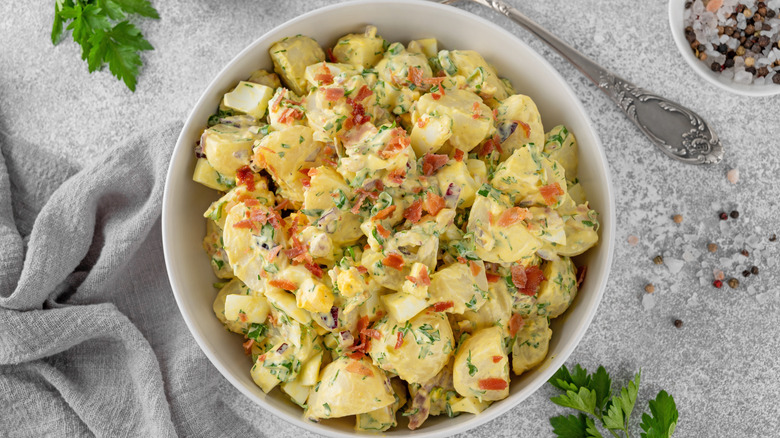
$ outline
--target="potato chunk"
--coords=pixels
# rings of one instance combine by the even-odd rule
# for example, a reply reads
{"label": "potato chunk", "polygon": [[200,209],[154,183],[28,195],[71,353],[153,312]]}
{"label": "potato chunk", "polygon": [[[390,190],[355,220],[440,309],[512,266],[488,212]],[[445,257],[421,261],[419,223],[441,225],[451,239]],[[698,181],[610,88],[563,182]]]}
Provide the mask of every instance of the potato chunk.
{"label": "potato chunk", "polygon": [[547,355],[549,343],[552,333],[548,325],[548,321],[546,317],[536,317],[525,319],[523,327],[518,332],[512,350],[512,364],[514,373],[519,375],[537,365],[543,361]]}
{"label": "potato chunk", "polygon": [[509,364],[508,357],[503,347],[503,336],[501,328],[495,326],[480,330],[461,344],[455,357],[453,371],[453,383],[457,392],[464,397],[474,397],[481,401],[487,400],[491,401],[500,400],[507,397],[509,393]]}
{"label": "potato chunk", "polygon": [[269,53],[274,64],[274,70],[281,78],[284,83],[297,95],[305,95],[308,91],[308,86],[304,76],[306,67],[325,60],[325,53],[316,41],[309,37],[301,35],[285,38],[270,47]]}
{"label": "potato chunk", "polygon": [[321,373],[319,382],[310,390],[305,417],[310,419],[335,418],[369,412],[390,405],[395,401],[389,380],[383,371],[372,364],[368,358],[354,359],[342,356],[325,366]]}
{"label": "potato chunk", "polygon": [[376,36],[377,28],[374,26],[367,26],[365,32],[361,34],[349,34],[340,38],[332,50],[334,56],[337,62],[349,64],[365,68],[370,68],[377,64],[382,58],[384,43],[384,39],[380,36]]}

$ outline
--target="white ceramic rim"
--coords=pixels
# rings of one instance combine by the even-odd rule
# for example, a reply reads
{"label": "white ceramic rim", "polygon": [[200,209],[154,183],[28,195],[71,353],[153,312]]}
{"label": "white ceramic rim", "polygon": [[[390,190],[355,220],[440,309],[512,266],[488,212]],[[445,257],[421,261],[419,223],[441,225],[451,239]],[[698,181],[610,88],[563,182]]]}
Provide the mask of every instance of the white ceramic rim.
{"label": "white ceramic rim", "polygon": [[[173,275],[174,269],[171,260],[172,244],[169,231],[177,224],[172,223],[169,207],[171,193],[170,186],[174,169],[174,159],[180,150],[192,147],[184,140],[184,134],[192,129],[201,127],[202,121],[195,121],[194,113],[215,90],[220,77],[230,72],[239,61],[270,35],[284,28],[324,12],[368,3],[437,8],[458,15],[467,16],[470,20],[490,26],[507,38],[524,47],[535,57],[534,61],[545,65],[553,76],[562,83],[562,88],[571,98],[576,112],[580,113],[587,123],[590,129],[606,183],[605,190],[608,204],[609,220],[600,227],[600,245],[606,245],[606,259],[598,283],[594,288],[596,295],[591,308],[582,321],[582,328],[572,336],[565,339],[560,353],[549,361],[542,372],[544,377],[524,387],[501,402],[459,424],[428,431],[424,429],[406,432],[417,437],[441,437],[467,431],[488,422],[512,409],[542,386],[567,359],[579,343],[593,319],[603,296],[613,261],[616,217],[612,181],[604,149],[589,117],[581,102],[560,74],[539,54],[508,31],[485,19],[463,10],[427,1],[417,0],[355,0],[316,9],[279,25],[262,35],[238,54],[214,77],[189,114],[175,146],[167,174],[162,209],[162,236],[166,267],[174,296],[185,323],[199,346],[211,362],[230,383],[251,400],[285,421],[312,432],[334,437],[344,437],[344,432],[323,425],[303,420],[302,416],[294,417],[253,394],[221,365],[220,360],[211,350],[196,328],[196,323],[184,310],[184,299],[177,277]],[[354,433],[349,436],[377,437],[376,433]]]}
{"label": "white ceramic rim", "polygon": [[705,63],[696,58],[685,38],[684,33],[683,15],[685,0],[670,0],[668,4],[668,11],[670,27],[672,35],[678,49],[682,56],[691,68],[700,76],[712,84],[722,89],[739,95],[755,97],[764,97],[780,94],[780,85],[775,84],[755,85],[738,84],[730,80],[727,81],[708,68]]}

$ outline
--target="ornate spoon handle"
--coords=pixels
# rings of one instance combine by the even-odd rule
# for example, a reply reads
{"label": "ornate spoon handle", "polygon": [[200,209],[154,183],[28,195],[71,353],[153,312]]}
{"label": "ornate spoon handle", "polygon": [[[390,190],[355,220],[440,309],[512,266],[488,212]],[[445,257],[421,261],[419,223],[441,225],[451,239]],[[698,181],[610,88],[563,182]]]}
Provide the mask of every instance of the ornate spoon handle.
{"label": "ornate spoon handle", "polygon": [[[611,98],[651,141],[670,157],[691,164],[716,164],[722,159],[724,151],[719,139],[707,123],[696,113],[672,101],[638,87],[600,66],[501,0],[469,0],[488,7],[503,14],[529,31],[554,49],[577,68]],[[441,3],[452,3],[456,0],[446,0]]]}

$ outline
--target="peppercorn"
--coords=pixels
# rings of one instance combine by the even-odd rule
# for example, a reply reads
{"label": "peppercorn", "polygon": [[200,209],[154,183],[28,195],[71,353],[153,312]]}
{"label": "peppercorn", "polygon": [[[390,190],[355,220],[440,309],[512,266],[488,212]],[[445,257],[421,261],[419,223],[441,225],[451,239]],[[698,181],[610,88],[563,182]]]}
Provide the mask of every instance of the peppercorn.
{"label": "peppercorn", "polygon": [[749,67],[744,70],[746,71],[754,75],[755,75],[757,71],[755,67]]}
{"label": "peppercorn", "polygon": [[743,270],[742,274],[744,278],[745,277],[749,277],[750,275],[750,271],[746,270]]}
{"label": "peppercorn", "polygon": [[686,40],[690,43],[694,43],[692,42],[696,41],[696,36],[694,32],[692,27],[689,26],[685,28],[685,34]]}
{"label": "peppercorn", "polygon": [[714,243],[709,243],[707,247],[709,251],[709,252],[713,253],[717,251],[718,247],[718,245]]}
{"label": "peppercorn", "polygon": [[[776,234],[772,234],[769,238],[770,243],[771,242],[775,242],[777,239],[777,238]],[[774,76],[777,77],[778,77],[778,75]]]}
{"label": "peppercorn", "polygon": [[764,23],[762,29],[764,31],[768,31],[772,30],[772,26],[770,24],[766,23]]}
{"label": "peppercorn", "polygon": [[746,257],[750,256],[749,255],[749,252],[745,249],[744,249],[740,251],[740,254]]}
{"label": "peppercorn", "polygon": [[743,4],[738,4],[736,8],[736,13],[742,13],[744,11],[745,7],[745,5]]}
{"label": "peppercorn", "polygon": [[745,29],[744,31],[746,35],[750,35],[754,33],[755,32],[755,28],[753,24],[748,24]]}
{"label": "peppercorn", "polygon": [[735,278],[730,278],[727,283],[732,289],[736,289],[739,285],[739,281]]}
{"label": "peppercorn", "polygon": [[777,13],[773,10],[771,9],[769,10],[768,10],[766,15],[768,19],[769,18],[773,18],[775,17]]}
{"label": "peppercorn", "polygon": [[736,210],[734,210],[730,212],[730,217],[734,219],[737,219],[739,216],[739,212]]}
{"label": "peppercorn", "polygon": [[655,288],[653,284],[650,283],[646,285],[644,289],[645,289],[646,293],[651,294],[655,292]]}
{"label": "peppercorn", "polygon": [[674,324],[675,327],[679,329],[682,328],[683,324],[683,321],[679,319],[676,319],[673,324]]}
{"label": "peppercorn", "polygon": [[663,264],[663,257],[660,255],[659,255],[653,258],[653,260],[654,264],[659,265]]}
{"label": "peppercorn", "polygon": [[780,74],[775,74],[772,78],[774,84],[780,84]]}
{"label": "peppercorn", "polygon": [[734,66],[735,64],[735,63],[734,59],[726,59],[724,63],[724,67],[726,68],[730,68]]}
{"label": "peppercorn", "polygon": [[713,62],[710,67],[713,72],[719,72],[721,71],[721,67],[719,63],[715,62]]}
{"label": "peppercorn", "polygon": [[718,289],[722,287],[722,281],[720,280],[716,280],[713,282],[713,286]]}
{"label": "peppercorn", "polygon": [[768,75],[769,74],[769,70],[768,67],[764,66],[761,66],[757,71],[757,76],[759,77],[763,77]]}
{"label": "peppercorn", "polygon": [[717,51],[722,54],[726,54],[728,50],[728,47],[724,42],[717,47]]}
{"label": "peppercorn", "polygon": [[686,1],[685,6],[684,4],[685,9],[689,9],[692,6],[693,2],[691,1]]}
{"label": "peppercorn", "polygon": [[754,275],[758,275],[759,271],[759,268],[756,266],[752,266],[750,272]]}
{"label": "peppercorn", "polygon": [[769,37],[765,35],[761,35],[758,40],[758,45],[763,48],[770,44],[770,39]]}
{"label": "peppercorn", "polygon": [[724,212],[720,212],[719,214],[719,218],[722,220],[727,220],[728,218],[728,214]]}
{"label": "peppercorn", "polygon": [[682,223],[683,219],[683,216],[678,214],[677,214],[673,216],[673,221],[678,224]]}

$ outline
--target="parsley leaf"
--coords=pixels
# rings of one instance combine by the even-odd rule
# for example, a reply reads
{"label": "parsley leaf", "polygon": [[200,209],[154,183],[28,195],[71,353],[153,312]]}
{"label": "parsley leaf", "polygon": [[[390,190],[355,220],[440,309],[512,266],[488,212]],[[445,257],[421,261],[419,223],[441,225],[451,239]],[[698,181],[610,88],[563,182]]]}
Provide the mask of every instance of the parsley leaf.
{"label": "parsley leaf", "polygon": [[641,434],[641,438],[667,438],[671,437],[675,430],[678,418],[678,413],[675,402],[672,396],[662,389],[654,400],[649,401],[649,405],[652,416],[645,413],[642,416],[642,421],[640,427],[646,432]]}
{"label": "parsley leaf", "polygon": [[595,415],[596,401],[596,393],[584,386],[579,388],[579,391],[568,390],[565,394],[551,398],[552,402],[564,407],[569,407],[590,414]]}
{"label": "parsley leaf", "polygon": [[[72,38],[82,47],[82,59],[87,61],[90,73],[99,70],[107,63],[111,72],[117,79],[122,80],[131,91],[135,91],[138,70],[142,63],[139,52],[153,49],[152,45],[144,38],[139,29],[125,19],[129,15],[138,15],[158,19],[158,13],[147,0],[56,0],[54,20],[51,35],[52,43],[56,45],[61,41],[65,30],[71,30]],[[64,23],[68,23],[64,30]]]}
{"label": "parsley leaf", "polygon": [[582,413],[578,417],[573,415],[565,416],[559,416],[551,418],[550,422],[553,427],[553,432],[560,438],[602,438],[601,434],[596,427],[594,421]]}
{"label": "parsley leaf", "polygon": [[628,427],[628,420],[633,410],[638,392],[638,388],[640,381],[641,371],[635,375],[634,381],[629,381],[626,387],[621,388],[620,393],[612,398],[608,406],[606,414],[603,419],[605,427],[612,430],[622,430],[626,431]]}

